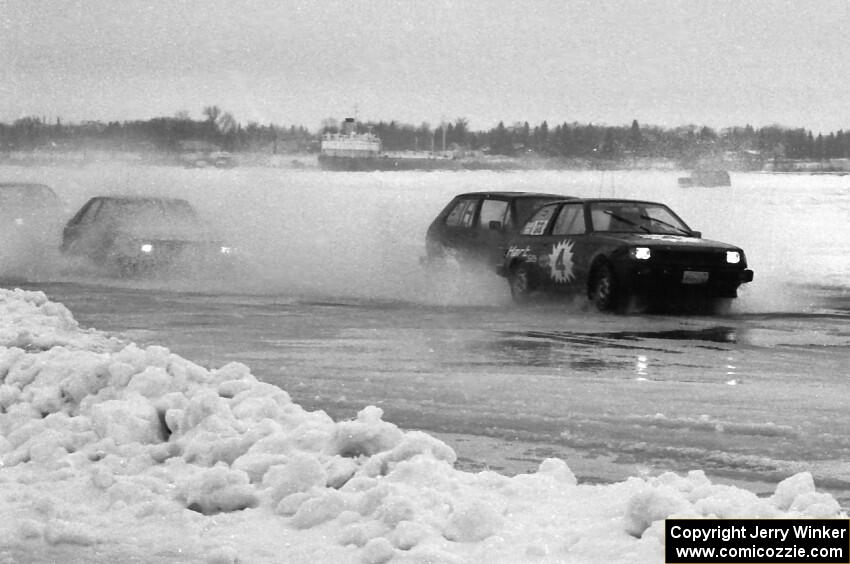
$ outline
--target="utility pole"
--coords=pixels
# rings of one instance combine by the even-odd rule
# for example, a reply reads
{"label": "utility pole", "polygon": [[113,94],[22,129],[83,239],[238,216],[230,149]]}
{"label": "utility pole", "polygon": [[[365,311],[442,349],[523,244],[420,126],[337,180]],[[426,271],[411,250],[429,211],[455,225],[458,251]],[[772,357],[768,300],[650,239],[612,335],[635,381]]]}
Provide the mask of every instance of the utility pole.
{"label": "utility pole", "polygon": [[447,121],[444,115],[441,120],[442,138],[442,152],[445,156],[446,148],[446,137]]}
{"label": "utility pole", "polygon": [[446,151],[446,126],[445,122],[441,125],[442,131],[442,151],[444,155]]}

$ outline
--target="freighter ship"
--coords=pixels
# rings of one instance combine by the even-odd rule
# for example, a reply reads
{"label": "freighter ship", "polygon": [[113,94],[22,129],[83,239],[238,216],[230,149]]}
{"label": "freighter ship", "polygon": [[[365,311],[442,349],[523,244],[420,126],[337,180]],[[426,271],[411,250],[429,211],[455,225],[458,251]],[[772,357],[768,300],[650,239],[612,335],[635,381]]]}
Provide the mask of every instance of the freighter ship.
{"label": "freighter ship", "polygon": [[457,169],[462,168],[461,163],[450,156],[431,152],[414,151],[384,152],[379,138],[371,132],[363,133],[355,133],[355,119],[346,117],[341,133],[325,133],[321,141],[321,149],[318,159],[319,164],[324,170],[347,171],[382,171],[405,170]]}

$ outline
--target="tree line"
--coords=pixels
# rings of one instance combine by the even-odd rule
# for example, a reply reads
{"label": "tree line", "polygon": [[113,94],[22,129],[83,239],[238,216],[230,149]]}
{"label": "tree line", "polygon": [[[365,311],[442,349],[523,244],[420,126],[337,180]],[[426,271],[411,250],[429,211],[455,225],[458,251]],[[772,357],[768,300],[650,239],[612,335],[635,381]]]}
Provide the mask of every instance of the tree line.
{"label": "tree line", "polygon": [[[686,164],[730,154],[763,162],[768,159],[826,160],[850,157],[850,132],[840,131],[814,135],[811,130],[774,125],[758,128],[747,125],[716,130],[706,126],[685,125],[672,128],[641,125],[634,119],[630,125],[610,126],[572,122],[551,125],[546,121],[532,127],[527,121],[506,126],[502,121],[489,130],[473,131],[464,117],[433,127],[425,122],[418,126],[391,121],[355,122],[356,133],[372,132],[381,139],[385,151],[407,150],[468,152],[515,157],[532,155],[550,158],[616,160],[643,158],[673,159]],[[341,123],[331,118],[315,133],[302,126],[249,123],[244,126],[231,115],[214,105],[203,110],[203,120],[193,120],[184,111],[172,117],[160,117],[142,121],[62,123],[60,119],[50,122],[45,118],[27,117],[8,123],[0,123],[0,151],[105,149],[109,150],[179,152],[186,141],[201,141],[231,152],[300,153],[318,151],[322,134],[340,132]]]}

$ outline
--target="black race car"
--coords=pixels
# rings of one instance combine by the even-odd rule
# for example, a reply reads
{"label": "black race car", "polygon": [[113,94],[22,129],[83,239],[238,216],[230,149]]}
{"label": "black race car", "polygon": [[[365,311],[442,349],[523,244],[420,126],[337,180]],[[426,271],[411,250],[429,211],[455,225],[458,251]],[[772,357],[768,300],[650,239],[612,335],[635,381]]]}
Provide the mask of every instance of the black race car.
{"label": "black race car", "polygon": [[601,310],[623,310],[634,301],[651,307],[678,304],[713,305],[719,300],[735,298],[740,284],[753,280],[753,271],[749,270],[743,250],[733,245],[704,239],[665,205],[654,202],[618,199],[572,199],[547,204],[537,210],[510,242],[498,272],[508,278],[512,297],[522,303],[534,290],[556,293],[585,294]]}
{"label": "black race car", "polygon": [[234,249],[220,238],[199,216],[188,202],[181,199],[150,197],[103,197],[91,198],[65,226],[61,250],[67,254],[87,257],[96,264],[120,275],[140,275],[176,271],[182,274],[217,268],[227,268],[231,264]]}
{"label": "black race car", "polygon": [[562,200],[569,197],[563,195],[528,192],[473,192],[456,195],[430,225],[426,234],[426,256],[422,262],[428,263],[450,256],[465,262],[478,262],[494,267],[501,262],[507,242],[519,229],[537,208],[547,202]]}

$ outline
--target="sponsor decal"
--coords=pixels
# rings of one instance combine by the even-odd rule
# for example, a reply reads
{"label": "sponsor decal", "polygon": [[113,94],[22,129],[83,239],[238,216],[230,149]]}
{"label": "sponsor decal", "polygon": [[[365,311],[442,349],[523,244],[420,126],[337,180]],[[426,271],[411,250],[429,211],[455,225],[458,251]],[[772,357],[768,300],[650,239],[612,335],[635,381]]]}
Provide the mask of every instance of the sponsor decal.
{"label": "sponsor decal", "polygon": [[510,246],[506,253],[507,258],[514,258],[527,256],[530,251],[530,247],[527,246],[522,248],[515,246]]}
{"label": "sponsor decal", "polygon": [[553,280],[558,283],[567,283],[575,279],[573,257],[573,241],[569,240],[564,240],[554,245],[551,252],[547,257],[550,275]]}
{"label": "sponsor decal", "polygon": [[548,218],[541,220],[536,220],[531,227],[530,231],[530,235],[541,235],[543,234],[548,223]]}

